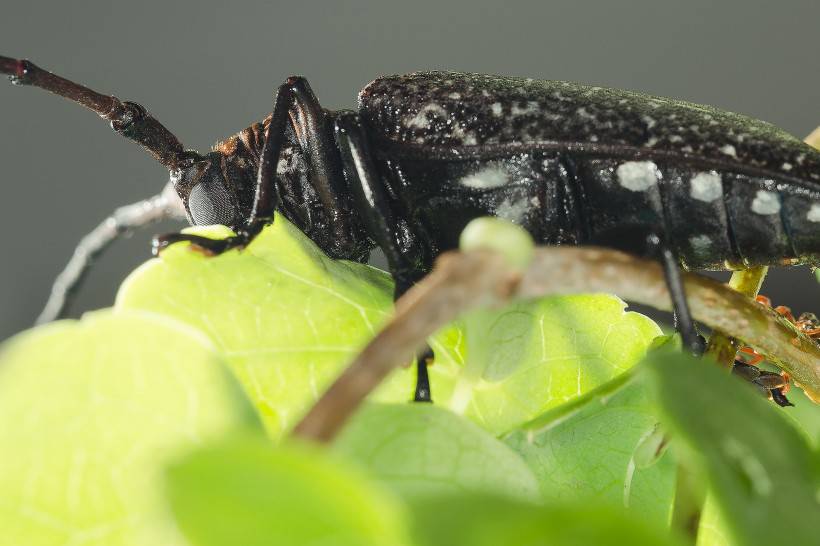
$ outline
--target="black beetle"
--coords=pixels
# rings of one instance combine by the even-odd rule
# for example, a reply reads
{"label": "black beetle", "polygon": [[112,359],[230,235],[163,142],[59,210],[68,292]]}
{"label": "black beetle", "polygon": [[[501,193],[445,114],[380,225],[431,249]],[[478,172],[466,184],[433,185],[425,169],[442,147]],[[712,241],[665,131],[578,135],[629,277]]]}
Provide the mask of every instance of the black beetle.
{"label": "black beetle", "polygon": [[[220,242],[182,233],[157,237],[155,251],[177,241],[188,241],[210,254],[245,245],[280,211],[332,257],[364,261],[375,245],[385,252],[399,295],[426,273],[438,253],[456,247],[460,231],[471,219],[485,215],[501,216],[523,226],[542,244],[601,244],[659,259],[664,267],[684,340],[696,352],[700,343],[686,305],[679,269],[730,269],[769,264],[820,264],[820,152],[767,123],[706,106],[630,92],[578,84],[448,72],[426,72],[378,78],[360,91],[358,112],[323,110],[304,77],[290,77],[277,89],[272,115],[222,142],[205,155],[188,150],[141,106],[97,93],[42,70],[29,62],[0,57],[0,70],[17,83],[38,86],[81,103],[110,121],[114,130],[143,146],[171,172],[171,181],[192,224],[228,224],[238,235]],[[422,365],[419,399],[428,399]]]}

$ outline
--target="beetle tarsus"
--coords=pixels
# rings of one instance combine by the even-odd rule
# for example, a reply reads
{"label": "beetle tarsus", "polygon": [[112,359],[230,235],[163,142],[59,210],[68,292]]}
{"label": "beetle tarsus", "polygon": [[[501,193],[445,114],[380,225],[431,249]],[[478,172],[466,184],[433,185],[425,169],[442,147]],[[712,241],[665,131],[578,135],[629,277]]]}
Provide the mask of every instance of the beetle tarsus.
{"label": "beetle tarsus", "polygon": [[417,375],[416,386],[414,396],[414,402],[432,403],[432,400],[428,371],[428,367],[432,362],[434,358],[432,349],[428,346],[417,356]]}
{"label": "beetle tarsus", "polygon": [[750,383],[764,396],[772,400],[782,407],[793,406],[786,396],[789,385],[789,381],[788,377],[777,373],[759,369],[759,368],[738,358],[734,363],[731,373]]}
{"label": "beetle tarsus", "polygon": [[152,253],[155,257],[171,245],[180,242],[187,242],[191,243],[191,249],[197,252],[210,256],[217,256],[229,250],[246,247],[252,238],[246,233],[221,239],[213,239],[199,235],[180,233],[170,233],[162,235],[155,236],[152,242]]}
{"label": "beetle tarsus", "polygon": [[772,399],[777,405],[781,407],[785,407],[794,406],[794,404],[790,402],[781,389],[771,389],[770,394]]}

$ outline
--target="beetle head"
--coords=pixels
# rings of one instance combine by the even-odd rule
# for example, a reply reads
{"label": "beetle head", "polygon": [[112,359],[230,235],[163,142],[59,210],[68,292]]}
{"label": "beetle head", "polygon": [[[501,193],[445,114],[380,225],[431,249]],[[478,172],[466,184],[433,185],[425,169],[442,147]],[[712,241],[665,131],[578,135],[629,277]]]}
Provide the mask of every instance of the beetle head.
{"label": "beetle head", "polygon": [[253,180],[248,179],[248,170],[236,164],[236,159],[214,151],[204,155],[189,151],[184,160],[180,162],[179,167],[171,171],[171,180],[178,195],[183,201],[190,223],[194,225],[204,225],[221,224],[236,229],[244,226],[246,220],[249,216],[253,198]]}

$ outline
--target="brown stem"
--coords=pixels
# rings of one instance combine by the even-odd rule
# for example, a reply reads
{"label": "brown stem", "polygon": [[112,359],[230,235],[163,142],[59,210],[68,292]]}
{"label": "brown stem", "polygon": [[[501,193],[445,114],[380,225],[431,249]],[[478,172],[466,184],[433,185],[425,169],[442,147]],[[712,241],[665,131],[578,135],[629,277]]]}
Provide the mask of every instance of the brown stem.
{"label": "brown stem", "polygon": [[[533,261],[523,274],[518,274],[498,253],[482,250],[465,253],[450,252],[440,257],[432,274],[413,287],[397,304],[396,315],[342,374],[294,429],[293,436],[324,442],[332,440],[347,418],[392,369],[406,362],[424,345],[426,338],[464,312],[479,307],[500,305],[514,298],[530,299],[551,295],[582,293],[615,293],[627,300],[669,311],[672,306],[660,265],[650,260],[636,258],[614,250],[594,248],[542,247],[536,250]],[[814,402],[820,402],[820,346],[796,330],[794,326],[774,312],[716,281],[696,274],[684,274],[684,281],[693,317],[714,329],[723,331],[752,347],[789,373]]]}

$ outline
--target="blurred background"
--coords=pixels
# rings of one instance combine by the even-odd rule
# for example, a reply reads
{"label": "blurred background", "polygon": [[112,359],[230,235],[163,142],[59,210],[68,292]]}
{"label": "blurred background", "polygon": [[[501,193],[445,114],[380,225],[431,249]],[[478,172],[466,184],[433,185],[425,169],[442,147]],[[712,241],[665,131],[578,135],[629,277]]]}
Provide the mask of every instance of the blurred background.
{"label": "blurred background", "polygon": [[[819,6],[818,0],[630,1],[561,1],[415,0],[411,2],[222,2],[203,0],[186,6],[165,0],[130,2],[50,2],[5,0],[0,21],[0,55],[25,58],[94,89],[142,103],[189,147],[201,151],[268,114],[276,86],[289,74],[305,74],[325,108],[354,107],[358,90],[378,75],[428,69],[448,69],[548,79],[561,79],[636,90],[718,106],[772,122],[802,138],[820,123]],[[0,340],[29,326],[44,305],[53,279],[67,261],[77,241],[114,208],[158,192],[167,180],[167,171],[136,146],[112,133],[93,113],[36,89],[0,84],[0,231],[4,245],[0,269]],[[179,228],[171,223],[154,227],[115,246],[89,275],[72,314],[112,304],[116,288],[127,273],[150,256],[150,235]],[[764,293],[798,311],[820,311],[820,289],[807,268],[771,271]]]}

